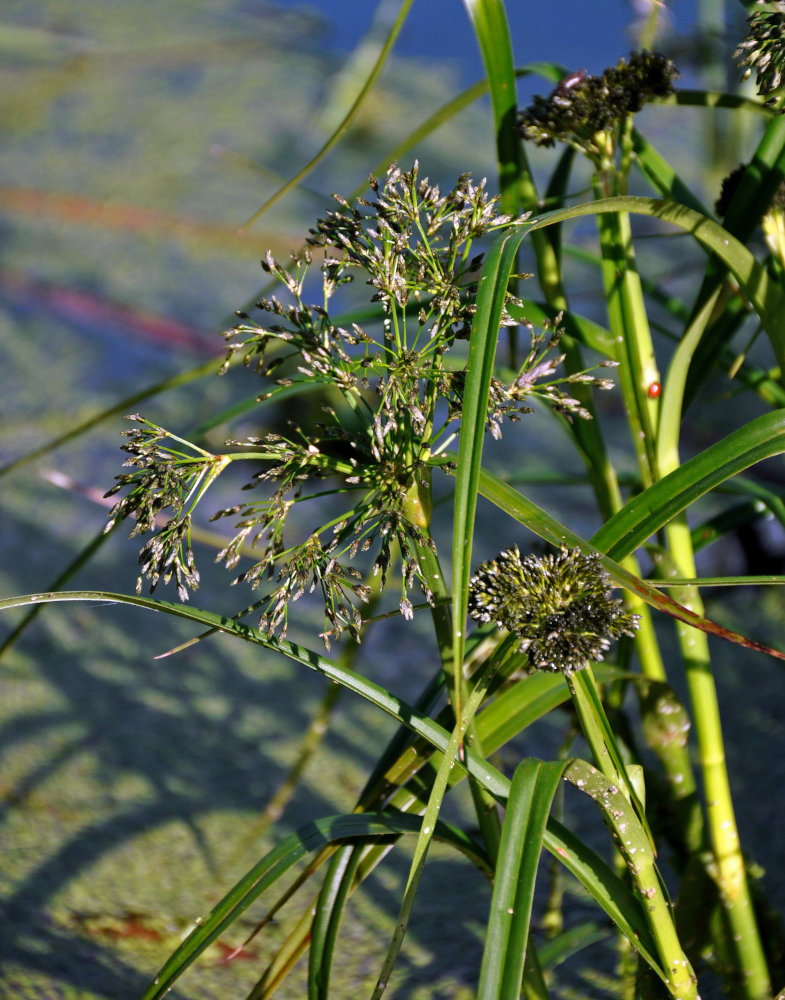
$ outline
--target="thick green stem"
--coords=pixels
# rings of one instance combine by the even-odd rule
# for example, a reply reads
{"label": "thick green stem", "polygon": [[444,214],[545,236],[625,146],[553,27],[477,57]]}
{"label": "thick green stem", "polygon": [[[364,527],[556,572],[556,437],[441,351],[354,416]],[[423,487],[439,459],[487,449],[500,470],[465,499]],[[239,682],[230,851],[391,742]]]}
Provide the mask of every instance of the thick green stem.
{"label": "thick green stem", "polygon": [[[642,483],[648,486],[658,475],[658,452],[656,434],[659,402],[649,397],[649,389],[659,378],[641,284],[635,265],[629,218],[626,213],[598,216],[599,229],[610,330],[619,346],[618,360],[621,389],[632,435]],[[672,742],[666,746],[654,746],[672,793],[679,806],[689,813],[687,848],[692,851],[700,850],[702,840],[701,822],[697,809],[697,791],[686,745],[680,742]],[[661,682],[667,678],[649,609],[640,600],[627,595],[627,607],[641,616],[636,645],[643,675],[652,681]],[[623,564],[633,573],[640,576],[640,568],[633,556]]]}
{"label": "thick green stem", "polygon": [[[716,688],[711,670],[710,656],[706,634],[677,621],[676,627],[686,673],[706,801],[707,826],[712,854],[711,875],[716,882],[742,975],[744,994],[750,1000],[763,1000],[772,994],[766,961],[752,905],[744,860],[741,850],[730,788]],[[718,289],[705,302],[692,321],[673,356],[666,381],[663,412],[658,435],[658,469],[662,476],[678,468],[680,462],[678,445],[683,398],[690,363],[720,294]],[[696,576],[691,534],[685,515],[671,521],[666,530],[670,560],[668,567],[670,575],[689,578]],[[673,593],[673,598],[701,616],[705,611],[697,588],[687,587]]]}
{"label": "thick green stem", "polygon": [[[705,633],[677,621],[676,626],[685,666],[706,801],[707,825],[712,851],[711,875],[716,882],[743,978],[744,996],[752,1000],[767,1000],[771,995],[771,985],[764,953],[751,900],[744,859],[741,850],[731,793],[716,688],[711,671],[708,643]],[[685,519],[681,517],[669,525],[667,532],[669,548],[679,576],[692,577],[696,576],[690,531]],[[675,600],[700,615],[704,613],[703,604],[696,588],[680,588],[672,594]]]}
{"label": "thick green stem", "polygon": [[619,377],[628,422],[644,488],[650,485],[656,477],[654,436],[658,406],[656,398],[649,398],[649,388],[659,381],[640,279],[635,266],[628,213],[608,213],[597,217],[602,257],[602,267],[610,330],[619,346]]}
{"label": "thick green stem", "polygon": [[634,886],[641,900],[642,908],[656,945],[667,989],[674,1000],[697,1000],[697,981],[690,963],[682,949],[673,919],[670,902],[655,863],[653,851],[646,832],[633,808],[620,787],[583,761],[575,760],[566,768],[565,778],[597,802],[612,833],[617,847],[624,858]]}

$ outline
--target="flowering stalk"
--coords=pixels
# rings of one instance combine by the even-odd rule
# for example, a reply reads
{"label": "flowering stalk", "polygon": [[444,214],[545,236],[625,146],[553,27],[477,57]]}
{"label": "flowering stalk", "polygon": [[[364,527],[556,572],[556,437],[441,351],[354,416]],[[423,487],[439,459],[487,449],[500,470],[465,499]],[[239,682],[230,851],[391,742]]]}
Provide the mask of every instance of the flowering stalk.
{"label": "flowering stalk", "polygon": [[[288,303],[273,296],[259,300],[260,321],[239,313],[239,323],[227,333],[227,365],[237,358],[266,382],[260,402],[318,385],[331,393],[324,422],[229,442],[227,455],[215,456],[136,416],[143,428],[128,432],[131,473],[120,477],[111,492],[130,490],[113,510],[111,523],[130,514],[138,519],[132,534],[156,531],[143,549],[141,565],[152,586],[176,576],[181,600],[199,582],[189,536],[192,511],[229,462],[251,460],[257,469],[245,490],[268,488],[263,497],[240,502],[213,515],[236,518],[235,533],[217,556],[232,570],[250,545],[260,557],[233,580],[258,589],[266,579],[273,584],[261,602],[260,630],[286,636],[291,605],[307,592],[320,591],[326,609],[322,637],[326,645],[346,632],[359,641],[369,589],[362,576],[370,569],[383,590],[394,563],[400,565],[400,614],[413,617],[412,588],[417,585],[431,604],[436,600],[424,563],[436,547],[429,533],[432,461],[458,431],[463,408],[466,361],[449,358],[456,341],[468,337],[475,309],[476,278],[482,258],[473,251],[476,239],[518,221],[496,211],[496,200],[464,174],[449,193],[418,177],[417,164],[408,173],[391,167],[383,186],[371,179],[372,200],[360,199],[353,205],[336,196],[339,208],[316,222],[306,251],[295,255],[288,269],[267,253],[262,268],[286,289]],[[565,381],[606,389],[614,383],[585,371],[564,376],[556,373],[562,357],[552,356],[563,331],[557,325],[532,334],[530,348],[519,371],[508,385],[493,378],[484,426],[499,438],[504,420],[517,421],[537,398],[561,413],[587,416],[579,401],[560,388]],[[379,329],[339,325],[328,313],[332,297],[358,275],[369,285],[382,315]],[[345,509],[328,520],[316,523],[303,541],[288,538],[287,518],[294,506],[329,495],[346,497]],[[304,298],[313,253],[321,254],[321,304],[311,304]],[[507,292],[501,325],[515,324],[508,307],[519,302]],[[169,509],[173,515],[164,528],[156,530],[155,516]],[[360,570],[354,564],[373,550],[376,556]]]}
{"label": "flowering stalk", "polygon": [[[610,331],[623,350],[620,381],[643,486],[649,485],[678,466],[677,439],[689,353],[709,320],[708,305],[685,335],[669,372],[662,405],[660,383],[640,281],[636,270],[628,216],[621,213],[598,218]],[[598,198],[625,192],[628,178],[632,114],[650,97],[664,96],[672,90],[673,66],[661,57],[643,52],[626,67],[621,63],[598,77],[575,76],[555,90],[548,101],[541,98],[521,117],[522,135],[544,145],[563,140],[584,153],[595,167],[595,192]],[[716,698],[705,636],[679,625],[678,633],[689,686],[708,806],[707,821],[713,856],[710,874],[715,878],[745,976],[745,996],[759,998],[769,994],[768,976],[751,905],[730,794]],[[758,5],[750,18],[750,35],[737,52],[750,70],[756,67],[761,92],[774,98],[782,82],[783,54],[785,50],[785,5],[780,3]],[[677,741],[658,753],[677,797],[684,802],[691,787],[691,771],[684,743]],[[677,575],[694,576],[692,545],[685,519],[676,519],[665,531]],[[685,830],[693,855],[702,849],[702,828],[693,818]],[[642,655],[642,671],[652,682],[665,679],[661,669]],[[682,602],[701,614],[700,599],[696,592],[683,593]],[[600,97],[619,83],[619,97],[605,107]]]}
{"label": "flowering stalk", "polygon": [[564,549],[557,555],[521,558],[516,546],[480,566],[471,583],[470,613],[478,622],[492,622],[509,631],[517,641],[518,652],[526,653],[531,670],[561,671],[568,686],[582,731],[591,748],[598,770],[582,761],[572,761],[564,777],[599,802],[643,903],[643,910],[655,941],[666,984],[672,997],[688,1000],[697,996],[695,975],[679,941],[666,892],[654,861],[655,853],[643,807],[624,766],[593,681],[590,662],[603,659],[613,640],[634,634],[639,620],[625,611],[622,602],[612,596],[610,582],[597,555]]}

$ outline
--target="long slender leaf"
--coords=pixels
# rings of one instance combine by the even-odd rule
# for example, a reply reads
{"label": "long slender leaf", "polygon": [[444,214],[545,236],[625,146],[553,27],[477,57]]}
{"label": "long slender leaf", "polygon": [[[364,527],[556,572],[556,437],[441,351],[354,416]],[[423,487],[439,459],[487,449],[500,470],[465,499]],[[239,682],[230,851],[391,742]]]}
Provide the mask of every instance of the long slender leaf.
{"label": "long slender leaf", "polygon": [[652,216],[677,226],[690,234],[707,250],[717,256],[734,275],[746,297],[755,309],[770,339],[781,370],[785,371],[785,292],[766,272],[748,249],[727,230],[711,219],[686,206],[650,198],[625,196],[599,200],[548,213],[524,224],[531,230],[585,216],[613,212],[624,212]]}
{"label": "long slender leaf", "polygon": [[555,708],[569,700],[569,692],[561,674],[538,672],[521,678],[502,692],[477,715],[477,728],[485,754],[492,754],[538,719],[544,717]]}
{"label": "long slender leaf", "polygon": [[52,440],[18,457],[0,468],[0,476],[24,466],[60,447],[69,441],[93,429],[101,423],[115,416],[127,413],[139,403],[163,392],[180,386],[216,372],[217,360],[213,358],[175,376],[160,381],[126,397],[114,405],[73,426]]}
{"label": "long slender leaf", "polygon": [[686,205],[698,212],[707,216],[707,210],[700,200],[674,170],[670,164],[639,131],[633,129],[632,138],[632,145],[636,154],[635,165],[654,187],[660,195],[678,203]]}
{"label": "long slender leaf", "polygon": [[[406,153],[420,143],[465,108],[488,92],[489,88],[488,78],[483,78],[461,92],[442,106],[391,148],[379,160],[369,172],[375,176],[383,172],[391,163],[396,162]],[[514,75],[517,80],[535,73],[543,76],[550,80],[557,81],[563,77],[567,70],[555,63],[532,62],[514,69]],[[363,193],[365,183],[346,198],[350,202]],[[494,69],[499,65],[494,61]]]}
{"label": "long slender leaf", "polygon": [[[286,838],[247,873],[205,917],[198,920],[193,930],[165,963],[141,1000],[160,1000],[194,961],[268,888],[309,852],[344,839],[363,839],[418,832],[420,825],[418,817],[387,814],[348,814],[328,817],[308,824]],[[434,835],[463,850],[474,852],[477,848],[468,837],[456,828],[440,821]]]}
{"label": "long slender leaf", "polygon": [[516,109],[516,78],[512,44],[505,6],[503,0],[463,0],[471,20],[480,48],[489,85],[493,114],[499,172],[500,200],[503,211],[513,215],[517,214],[520,201],[534,205],[534,191],[521,142],[517,132]]}
{"label": "long slender leaf", "polygon": [[565,761],[548,763],[530,758],[519,763],[513,776],[503,829],[490,915],[487,927],[478,993],[479,1000],[517,1000],[520,996],[536,876],[548,817],[554,795],[567,765]]}
{"label": "long slender leaf", "polygon": [[326,1000],[329,996],[330,971],[339,925],[362,854],[357,845],[351,844],[341,848],[332,860],[318,899],[312,927],[309,954],[309,975],[308,980],[309,1000]]}
{"label": "long slender leaf", "polygon": [[[296,644],[267,640],[248,626],[202,610],[138,596],[89,591],[24,595],[0,601],[0,610],[31,604],[76,601],[123,603],[184,618],[252,642],[287,656],[354,691],[425,738],[441,752],[447,751],[451,735],[435,722],[372,682]],[[581,883],[589,894],[627,937],[647,962],[656,964],[651,939],[645,923],[641,919],[635,898],[600,858],[560,823],[551,816],[544,840],[545,845]],[[506,803],[509,792],[509,780],[467,746],[463,762],[455,765],[464,768],[502,803]],[[421,820],[416,817],[416,830],[420,829]]]}
{"label": "long slender leaf", "polygon": [[543,966],[549,971],[584,948],[608,938],[609,934],[609,928],[593,922],[585,922],[575,927],[569,928],[547,942],[539,948],[538,953]]}
{"label": "long slender leaf", "polygon": [[703,451],[632,499],[594,535],[592,541],[612,558],[619,560],[634,550],[681,511],[686,509],[697,499],[737,473],[762,460],[785,452],[785,409],[779,409],[755,419]]}
{"label": "long slender leaf", "polygon": [[[68,565],[49,585],[49,590],[58,590],[82,568],[104,544],[113,532],[120,526],[117,522],[108,532],[103,530],[96,534]],[[0,658],[4,655],[16,642],[23,633],[34,621],[42,609],[42,604],[31,608],[9,635],[0,644]]]}
{"label": "long slender leaf", "polygon": [[630,942],[643,959],[654,969],[660,969],[656,956],[656,948],[638,901],[626,882],[621,881],[605,863],[566,827],[551,816],[549,820],[544,845],[577,879]]}
{"label": "long slender leaf", "polygon": [[[257,630],[234,619],[190,606],[134,595],[90,590],[42,593],[18,596],[0,601],[0,611],[15,607],[51,603],[82,601],[116,604],[125,604],[178,617],[229,634],[288,657],[356,693],[387,714],[404,723],[442,752],[447,750],[450,734],[431,719],[391,693],[358,673],[300,645],[283,640],[269,639]],[[467,746],[463,766],[493,794],[502,800],[506,799],[508,782],[498,771]]]}
{"label": "long slender leaf", "polygon": [[457,686],[464,657],[465,633],[474,528],[490,381],[493,373],[496,347],[509,279],[515,268],[516,253],[525,233],[520,231],[506,235],[494,243],[485,260],[477,294],[477,304],[469,347],[469,360],[464,395],[458,462],[453,529],[453,624],[454,631],[453,668]]}
{"label": "long slender leaf", "polygon": [[[785,177],[785,118],[775,116],[769,123],[752,157],[739,180],[728,205],[723,222],[726,229],[743,244],[749,241]],[[712,372],[724,347],[737,328],[739,318],[726,310],[704,338],[695,354],[684,399],[689,403],[701,382]],[[710,261],[693,312],[698,311],[725,277],[724,270],[718,267],[716,261]],[[781,374],[785,369],[778,355]]]}
{"label": "long slender leaf", "polygon": [[[391,972],[398,955],[409,921],[440,811],[448,788],[456,759],[463,759],[464,754],[459,753],[463,743],[463,736],[486,695],[496,667],[501,665],[489,659],[483,666],[461,711],[456,714],[456,722],[448,744],[440,762],[429,793],[403,899],[393,935],[371,1000],[380,1000],[387,987]],[[494,839],[488,853],[494,855],[496,843]],[[494,805],[492,798],[488,804]]]}

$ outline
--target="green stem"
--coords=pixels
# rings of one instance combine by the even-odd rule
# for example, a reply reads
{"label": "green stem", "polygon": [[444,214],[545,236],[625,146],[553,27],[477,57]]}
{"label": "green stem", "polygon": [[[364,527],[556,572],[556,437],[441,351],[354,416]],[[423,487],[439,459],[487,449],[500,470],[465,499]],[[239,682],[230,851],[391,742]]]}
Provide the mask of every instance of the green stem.
{"label": "green stem", "polygon": [[624,858],[634,886],[641,900],[642,909],[654,939],[669,993],[676,1000],[697,1000],[697,981],[689,961],[682,949],[673,919],[670,902],[656,866],[652,849],[645,830],[621,788],[583,761],[573,760],[565,772],[565,778],[597,802],[612,833],[617,847]]}
{"label": "green stem", "polygon": [[[710,657],[706,634],[677,621],[676,629],[684,660],[706,800],[707,826],[713,855],[710,874],[716,882],[743,978],[743,995],[751,1000],[765,1000],[772,995],[766,961],[752,904],[733,806],[715,683],[711,671]],[[679,517],[667,527],[669,548],[678,572],[683,575],[695,575],[690,530],[684,517]],[[672,595],[683,605],[703,616],[703,604],[696,588],[684,587]]]}
{"label": "green stem", "polygon": [[639,824],[646,834],[650,850],[655,851],[654,843],[645,814],[644,806],[630,778],[624,763],[612,729],[605,713],[591,668],[587,666],[571,675],[565,677],[583,734],[589,744],[598,769],[610,781],[612,786],[620,789],[634,810]]}
{"label": "green stem", "polygon": [[453,768],[460,755],[464,735],[470,722],[484,699],[495,671],[487,664],[466,700],[461,716],[457,719],[437,772],[423,817],[423,822],[417,843],[399,915],[388,951],[371,1000],[380,1000],[386,988],[408,925],[426,858]]}
{"label": "green stem", "polygon": [[[743,995],[751,1000],[763,1000],[771,995],[771,986],[765,957],[752,905],[731,795],[716,688],[712,674],[706,634],[677,621],[677,634],[685,667],[706,800],[707,828],[712,850],[711,875],[716,882],[743,978]],[[721,291],[719,287],[703,304],[686,331],[672,359],[666,382],[657,444],[659,473],[663,476],[678,468],[680,463],[678,444],[684,394],[690,362],[714,310]],[[685,515],[680,515],[667,526],[666,531],[670,560],[667,568],[670,576],[694,578],[696,572],[691,534]],[[683,587],[673,593],[673,598],[700,615],[704,613],[703,603],[696,587]]]}
{"label": "green stem", "polygon": [[[606,282],[611,316],[611,330],[620,346],[623,382],[626,387],[625,403],[629,412],[637,413],[641,405],[652,411],[656,404],[644,399],[640,377],[637,389],[624,375],[630,369],[623,363],[628,353],[624,316],[628,314],[641,325],[632,324],[631,338],[638,346],[634,354],[649,357],[649,375],[654,372],[653,349],[640,283],[628,280],[619,288],[615,274],[609,286]],[[685,814],[684,834],[688,851],[697,852],[703,843],[702,825],[694,774],[685,741],[659,741],[652,747],[660,762],[678,813]],[[606,520],[622,508],[623,503],[615,469],[607,454],[598,419],[573,422],[571,429],[589,470],[590,479],[600,511]],[[666,674],[649,606],[636,595],[625,593],[625,603],[630,612],[639,615],[639,627],[634,640],[642,675],[650,680],[664,683]],[[551,241],[537,231],[531,234],[538,265],[537,274],[543,292],[551,307],[558,310],[568,310],[568,301],[562,283],[558,256]],[[564,337],[565,369],[572,373],[585,369],[578,342],[571,337]],[[626,231],[625,274],[631,263],[635,277],[633,250],[629,229],[629,217],[625,215]],[[595,416],[592,395],[578,384],[574,389],[582,404]],[[601,239],[605,236],[607,252],[604,256],[615,259],[617,250],[611,251],[615,236],[611,229],[600,229]],[[622,565],[635,576],[641,577],[640,565],[633,554],[623,560]],[[624,293],[629,301],[625,311],[620,300]],[[599,216],[597,222],[610,221],[608,216]],[[619,227],[619,239],[625,232],[624,227]]]}
{"label": "green stem", "polygon": [[[456,726],[460,723],[462,711],[460,705],[467,705],[467,684],[462,672],[453,675],[452,624],[450,609],[450,591],[446,584],[437,555],[428,545],[417,546],[417,553],[421,568],[436,601],[431,609],[433,623],[444,671],[447,690],[460,690],[460,703],[453,696],[453,708]],[[501,835],[501,823],[495,798],[480,784],[470,777],[470,787],[478,823],[488,855],[494,860],[497,856]],[[483,754],[480,738],[476,730],[474,713],[470,713],[466,724],[467,740],[477,754]]]}
{"label": "green stem", "polygon": [[626,785],[623,769],[619,767],[614,759],[618,755],[611,753],[606,736],[609,726],[606,719],[603,727],[597,713],[599,697],[596,691],[596,683],[591,670],[588,666],[576,674],[569,675],[565,678],[578,719],[581,731],[589,746],[596,765],[609,780],[618,785]]}
{"label": "green stem", "polygon": [[[636,267],[628,213],[598,216],[604,279],[610,330],[619,346],[619,372],[621,388],[643,486],[651,484],[663,472],[660,467],[662,439],[657,432],[660,400],[650,398],[648,390],[659,378],[641,283]],[[692,851],[700,850],[702,839],[701,825],[697,810],[697,793],[694,776],[686,744],[673,741],[666,746],[654,746],[678,808],[689,812],[687,847]],[[627,597],[627,606],[641,617],[639,630],[635,641],[643,675],[653,681],[665,681],[666,675],[650,612],[638,598]],[[626,568],[640,576],[640,568],[633,556],[623,561]],[[663,420],[668,419],[669,407],[663,400]]]}
{"label": "green stem", "polygon": [[656,399],[649,398],[648,389],[659,380],[640,279],[635,266],[628,213],[621,212],[597,216],[602,258],[602,269],[609,320],[609,328],[620,348],[619,378],[628,422],[644,488],[655,480],[655,455],[654,436],[658,406]]}
{"label": "green stem", "polygon": [[[684,833],[687,849],[691,852],[700,851],[703,839],[701,817],[694,774],[685,742],[670,740],[664,743],[660,739],[652,747],[660,762],[678,813],[685,815]],[[619,510],[623,504],[615,469],[607,454],[598,419],[573,422],[571,429],[588,469],[592,486],[601,513],[606,520]],[[635,594],[625,593],[625,603],[629,611],[639,616],[639,627],[634,640],[642,675],[652,681],[665,682],[666,673],[649,606]],[[551,308],[567,311],[568,303],[562,283],[558,257],[551,241],[538,231],[531,234],[538,265],[538,279]],[[626,389],[625,402],[629,412],[637,412],[640,405],[653,407],[657,404],[643,398],[642,386],[637,390],[625,376],[629,369],[624,363],[627,354],[624,312],[618,300],[622,294],[615,278],[608,289],[612,333],[620,348],[618,360],[622,361],[622,381]],[[636,321],[643,317],[643,327],[632,326],[631,337],[641,345],[635,353],[653,354],[642,294],[638,284],[639,298],[629,304],[627,311]],[[563,341],[565,352],[565,368],[572,373],[585,369],[578,342],[566,336]],[[593,396],[580,385],[573,387],[582,403],[594,417]],[[639,578],[641,570],[634,554],[623,559],[622,566]],[[625,268],[633,258],[628,222],[628,247],[625,256]],[[605,234],[609,256],[614,234],[609,230]],[[626,293],[630,299],[635,295],[636,285],[628,282]]]}

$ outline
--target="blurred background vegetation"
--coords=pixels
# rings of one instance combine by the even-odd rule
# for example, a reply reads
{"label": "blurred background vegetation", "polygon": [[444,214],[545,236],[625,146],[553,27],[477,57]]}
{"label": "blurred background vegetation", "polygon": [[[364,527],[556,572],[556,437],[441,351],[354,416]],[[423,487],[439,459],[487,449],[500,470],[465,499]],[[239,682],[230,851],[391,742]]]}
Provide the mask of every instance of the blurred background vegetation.
{"label": "blurred background vegetation", "polygon": [[[241,233],[238,228],[323,145],[357,95],[399,8],[385,0],[271,4],[251,0],[128,2],[5,0],[0,17],[0,224],[2,236],[0,266],[0,467],[11,463],[122,400],[185,371],[213,372],[221,355],[220,332],[262,286],[258,259],[268,247],[284,259],[327,206],[332,190],[348,195],[422,122],[484,73],[463,5],[416,3],[384,72],[342,140],[300,187]],[[158,663],[151,658],[192,634],[187,629],[127,610],[84,606],[48,609],[4,655],[0,690],[0,995],[21,998],[133,998],[184,931],[273,842],[260,817],[291,765],[324,688],[320,679],[227,641],[213,640]],[[119,470],[122,412],[31,463],[13,467],[0,481],[0,590],[3,596],[46,588],[100,533],[106,515],[100,499]],[[450,999],[471,994],[489,896],[487,886],[446,857],[429,871],[394,984],[396,997]],[[545,59],[598,72],[632,47],[641,12],[626,2],[561,0],[545,5],[510,4],[517,64]],[[313,815],[351,809],[377,745],[393,731],[367,707],[345,700],[280,823],[287,831]],[[478,99],[400,158],[446,184],[467,170],[494,183],[495,153],[488,107]],[[340,953],[352,964],[335,995],[350,996],[375,981],[401,885],[406,860],[376,876],[352,905],[356,918],[344,930],[357,945]],[[783,703],[770,665],[750,659],[745,680],[728,670],[723,695],[737,707],[737,730],[730,730],[732,767],[768,752]],[[722,122],[680,111],[678,135],[655,108],[647,128],[710,204],[723,172]],[[675,57],[684,77],[726,86],[724,71],[695,64],[727,29],[731,49],[741,32],[717,13],[719,6],[678,2],[661,45]],[[212,411],[254,391],[248,383],[205,375],[145,402],[144,414],[174,429],[193,427]],[[70,585],[129,591],[134,586],[136,548],[119,533],[78,572]],[[395,631],[396,659],[382,654],[391,633],[376,631],[367,654],[378,680],[405,696],[419,685],[400,665],[416,660],[419,639],[413,628]],[[232,940],[175,992],[181,999],[240,995],[244,963],[220,964]],[[766,641],[777,617],[759,594],[724,606],[725,620]],[[244,603],[220,569],[206,578],[197,603],[231,614]],[[768,812],[749,830],[742,829],[769,867]],[[251,946],[247,983],[277,939],[275,927]],[[738,707],[751,674],[766,712]],[[521,103],[549,86],[529,78],[521,82]],[[750,782],[740,793],[760,800],[768,791]],[[281,996],[302,996],[297,982],[287,984]],[[536,738],[549,740],[547,720]],[[771,865],[782,873],[782,850]]]}

